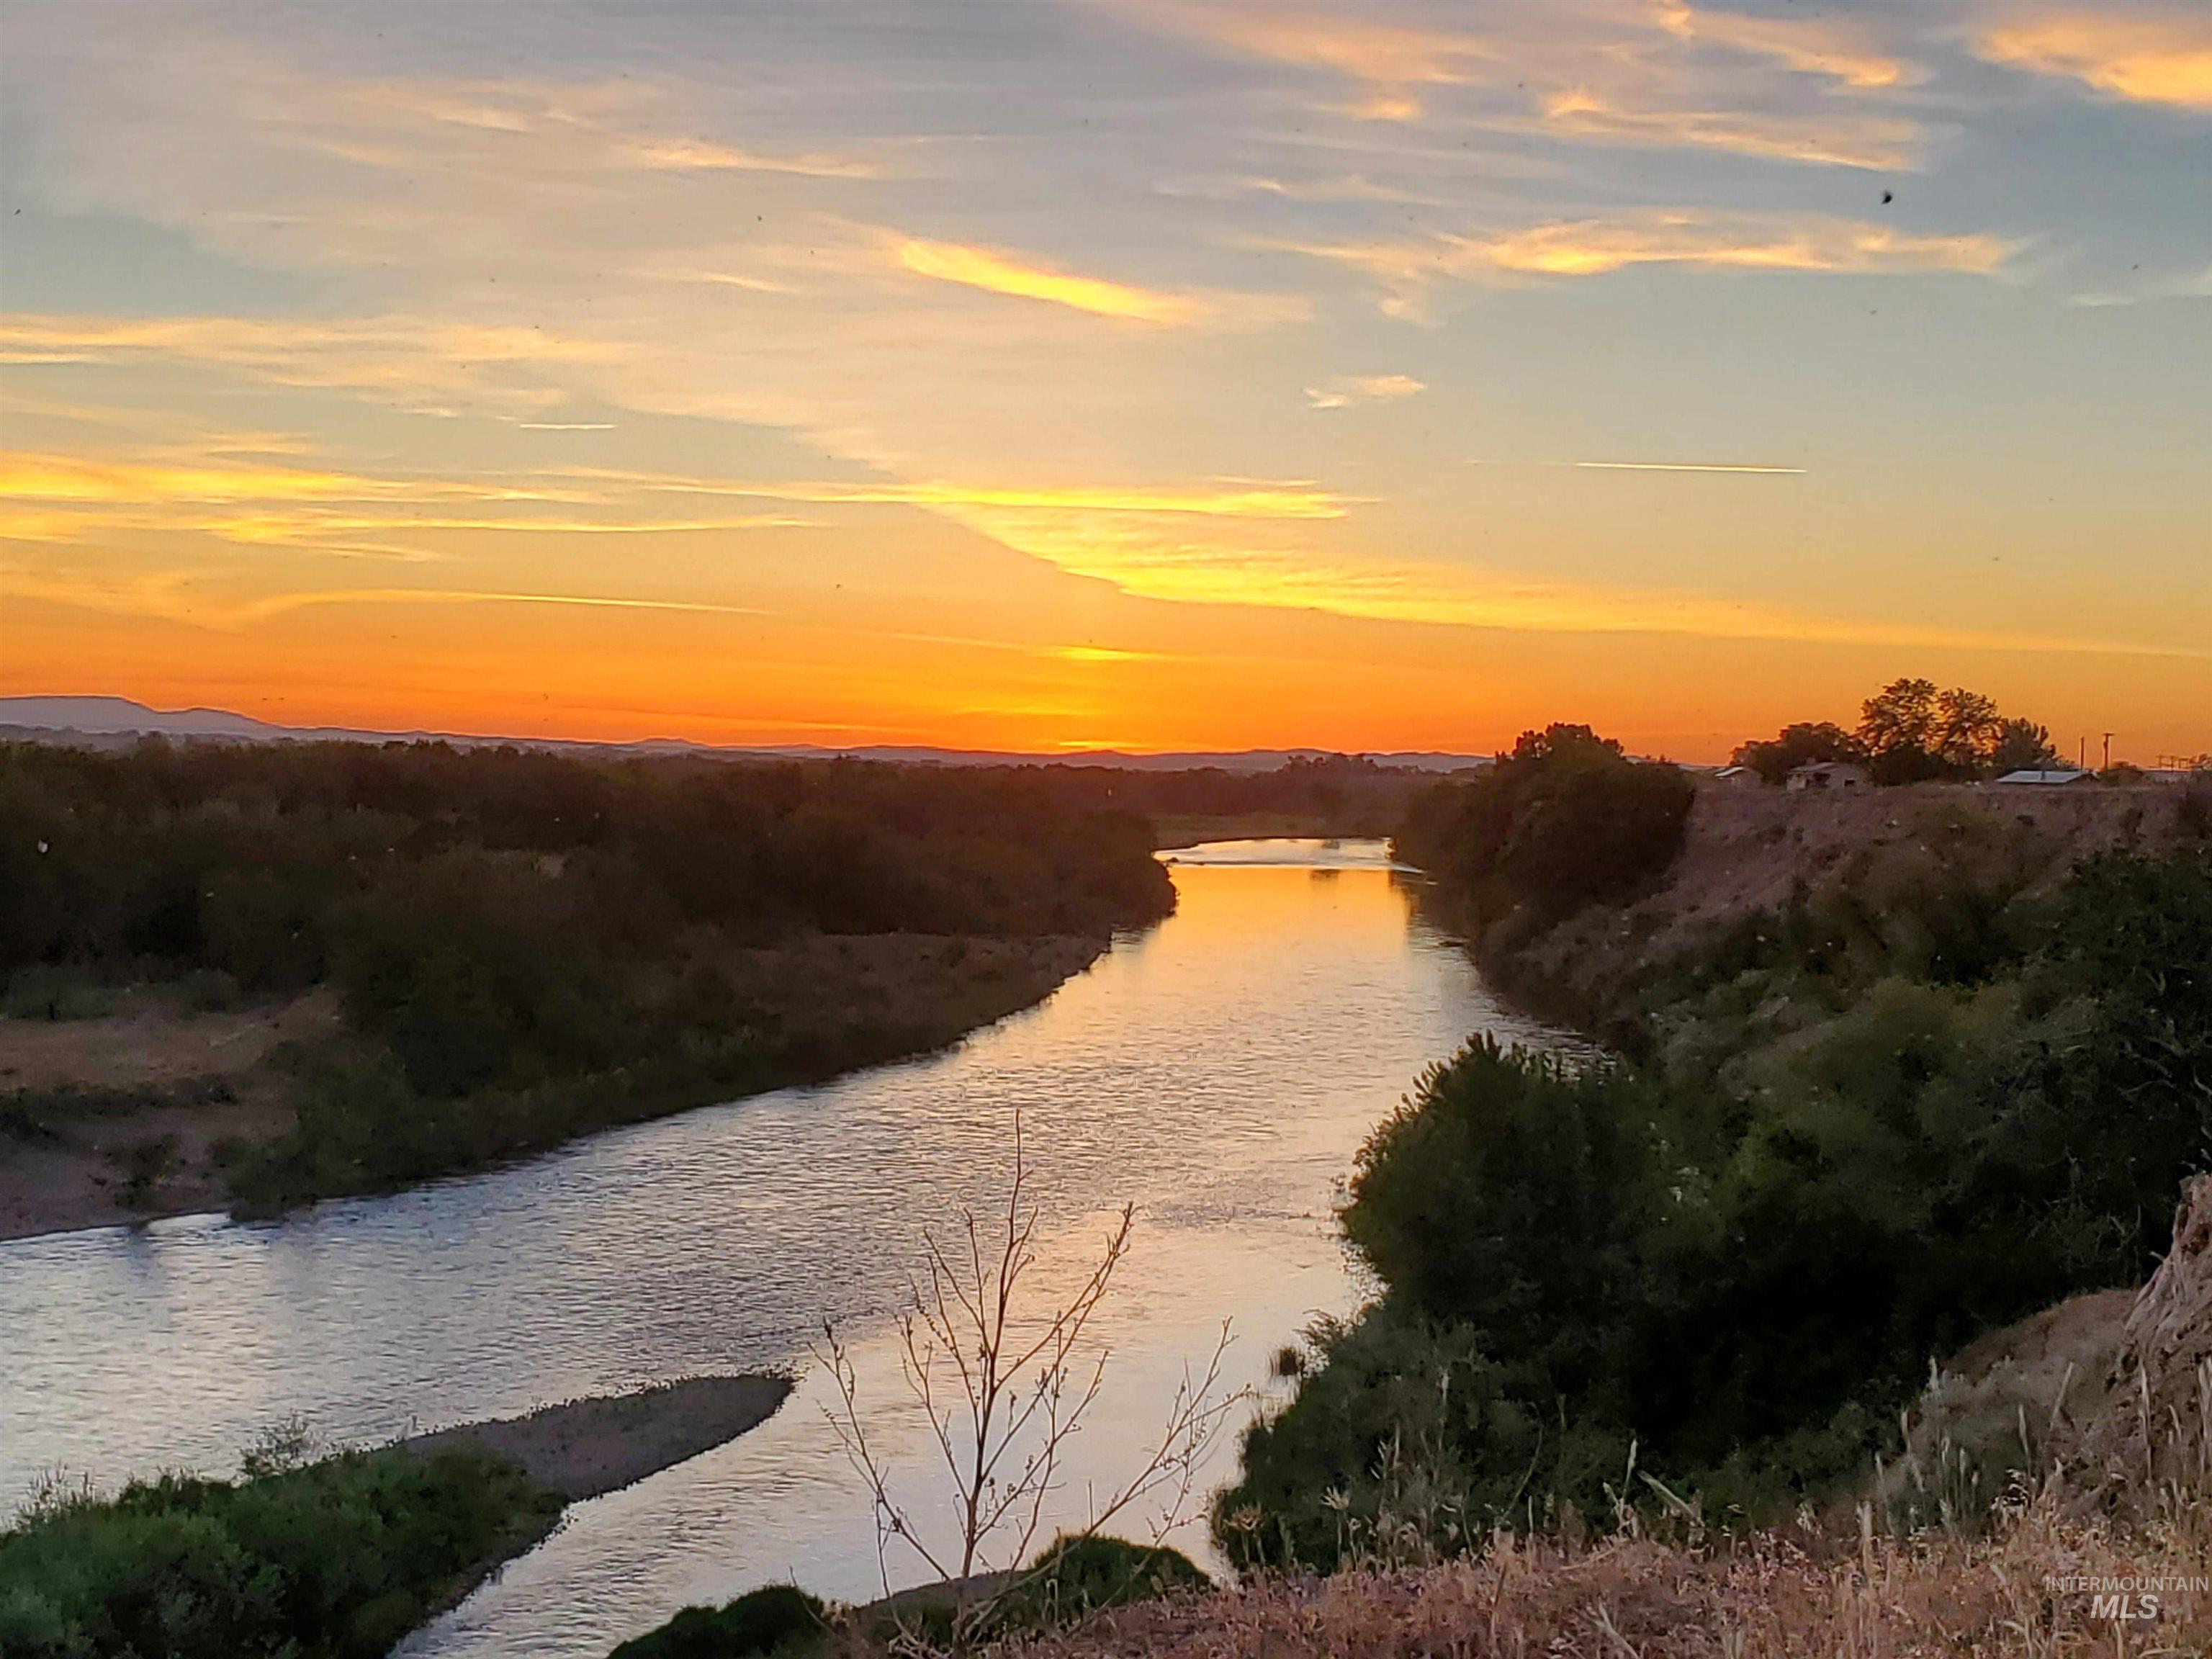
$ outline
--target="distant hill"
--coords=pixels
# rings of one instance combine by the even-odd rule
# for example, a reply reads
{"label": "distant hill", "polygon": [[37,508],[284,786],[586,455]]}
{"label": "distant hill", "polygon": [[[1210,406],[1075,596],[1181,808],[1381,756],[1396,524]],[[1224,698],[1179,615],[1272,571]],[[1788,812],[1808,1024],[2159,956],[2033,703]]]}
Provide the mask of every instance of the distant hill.
{"label": "distant hill", "polygon": [[116,696],[0,697],[0,725],[93,733],[158,733],[174,736],[266,738],[289,735],[283,729],[246,716],[204,708],[162,712]]}
{"label": "distant hill", "polygon": [[[378,741],[438,739],[465,744],[507,743],[562,751],[590,750],[794,759],[854,758],[946,766],[1008,764],[1089,765],[1160,771],[1212,768],[1234,772],[1269,772],[1295,758],[1325,758],[1336,751],[1303,748],[1141,754],[1108,750],[1026,753],[896,745],[713,745],[671,738],[609,744],[419,731],[388,732],[350,728],[287,726],[219,709],[160,710],[120,696],[0,696],[0,736],[116,737],[139,735],[252,741],[314,740]],[[1441,773],[1488,764],[1491,757],[1438,751],[1407,751],[1368,756],[1380,764]]]}

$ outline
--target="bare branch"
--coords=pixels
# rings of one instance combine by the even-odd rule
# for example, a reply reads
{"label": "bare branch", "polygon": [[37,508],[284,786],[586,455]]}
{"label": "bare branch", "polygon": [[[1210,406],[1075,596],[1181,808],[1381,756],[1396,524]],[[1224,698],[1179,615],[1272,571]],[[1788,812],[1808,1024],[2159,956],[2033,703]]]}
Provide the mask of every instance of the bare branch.
{"label": "bare branch", "polygon": [[[1102,1394],[1109,1351],[1090,1333],[1134,1234],[1134,1206],[1121,1208],[1085,1279],[1056,1304],[1033,1318],[1022,1312],[1026,1280],[1036,1264],[1039,1211],[1030,1200],[1025,1137],[1018,1112],[1012,1130],[1012,1170],[1004,1206],[988,1219],[963,1209],[954,1249],[929,1235],[900,1325],[902,1376],[926,1419],[949,1479],[958,1549],[933,1548],[889,1491],[886,1471],[864,1430],[851,1355],[829,1329],[816,1355],[831,1373],[838,1398],[828,1413],[849,1461],[868,1486],[878,1520],[879,1566],[889,1593],[888,1548],[896,1539],[955,1590],[955,1646],[966,1651],[1002,1597],[1029,1577],[980,1598],[972,1581],[998,1563],[1011,1567],[1028,1559],[1042,1535],[1071,1443]],[[1138,1469],[1070,1534],[1088,1537],[1137,1504],[1165,1494],[1169,1504],[1151,1527],[1156,1544],[1187,1518],[1200,1467],[1243,1393],[1218,1395],[1230,1330],[1226,1324],[1203,1372],[1185,1371],[1162,1429]]]}

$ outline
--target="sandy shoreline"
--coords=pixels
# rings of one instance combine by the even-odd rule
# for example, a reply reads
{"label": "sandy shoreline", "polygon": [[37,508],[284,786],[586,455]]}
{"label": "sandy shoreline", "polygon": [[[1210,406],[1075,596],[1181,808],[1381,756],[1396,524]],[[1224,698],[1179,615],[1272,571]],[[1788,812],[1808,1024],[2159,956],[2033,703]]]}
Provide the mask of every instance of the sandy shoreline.
{"label": "sandy shoreline", "polygon": [[592,1397],[546,1407],[517,1417],[459,1425],[402,1440],[398,1446],[426,1455],[466,1445],[478,1447],[518,1463],[538,1482],[572,1503],[620,1489],[734,1439],[770,1418],[792,1392],[792,1380],[775,1375],[742,1374],[694,1377],[612,1395]]}

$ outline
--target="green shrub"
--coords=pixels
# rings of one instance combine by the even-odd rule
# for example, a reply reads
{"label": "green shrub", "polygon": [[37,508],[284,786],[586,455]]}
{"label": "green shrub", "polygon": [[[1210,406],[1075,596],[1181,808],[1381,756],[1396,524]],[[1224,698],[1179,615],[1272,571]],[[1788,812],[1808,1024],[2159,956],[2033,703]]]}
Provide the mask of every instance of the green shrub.
{"label": "green shrub", "polygon": [[1093,1611],[1210,1586],[1208,1577],[1183,1554],[1169,1547],[1142,1546],[1112,1537],[1094,1535],[1059,1537],[1020,1575],[1012,1590],[992,1605],[989,1623],[994,1633],[1042,1631],[1076,1622]]}
{"label": "green shrub", "polygon": [[773,1585],[750,1591],[719,1608],[691,1607],[682,1610],[665,1624],[615,1649],[610,1659],[795,1659],[823,1650],[830,1630],[829,1613],[822,1602],[793,1585]]}
{"label": "green shrub", "polygon": [[1240,1571],[1330,1567],[1370,1557],[1389,1563],[1455,1553],[1554,1483],[1563,1445],[1547,1412],[1512,1396],[1502,1369],[1484,1356],[1477,1334],[1464,1325],[1438,1322],[1389,1299],[1348,1322],[1323,1322],[1310,1336],[1313,1354],[1291,1403],[1245,1431],[1240,1479],[1214,1499],[1212,1527],[1223,1552]]}
{"label": "green shrub", "polygon": [[0,1540],[0,1650],[13,1659],[375,1659],[452,1595],[549,1529],[562,1504],[512,1465],[469,1451],[424,1458],[390,1450],[351,1454],[231,1481],[175,1475],[132,1484],[112,1500],[66,1494],[33,1507]]}
{"label": "green shrub", "polygon": [[1723,985],[1689,985],[1654,1062],[1577,1068],[1480,1042],[1430,1073],[1361,1152],[1341,1223],[1386,1294],[1354,1323],[1326,1330],[1288,1407],[1248,1437],[1243,1480],[1215,1510],[1216,1536],[1239,1563],[1328,1565],[1365,1551],[1389,1561],[1561,1504],[1604,1510],[1626,1476],[1626,1457],[1716,1518],[1766,1517],[1856,1476],[1935,1357],[2073,1293],[2141,1281],[2166,1240],[2183,1179],[2212,1164],[2212,853],[2154,860],[2118,854],[2084,864],[2057,906],[2012,907],[1989,973],[1962,984],[1954,952],[1884,943],[1849,974],[1810,973],[1785,957]]}
{"label": "green shrub", "polygon": [[1680,851],[1694,790],[1686,777],[1674,765],[1630,762],[1617,742],[1599,738],[1587,727],[1556,725],[1522,734],[1513,751],[1470,783],[1443,783],[1416,801],[1395,842],[1399,854],[1430,871],[1480,918],[1496,918],[1522,907],[1554,921],[1593,902],[1620,899],[1662,875]]}

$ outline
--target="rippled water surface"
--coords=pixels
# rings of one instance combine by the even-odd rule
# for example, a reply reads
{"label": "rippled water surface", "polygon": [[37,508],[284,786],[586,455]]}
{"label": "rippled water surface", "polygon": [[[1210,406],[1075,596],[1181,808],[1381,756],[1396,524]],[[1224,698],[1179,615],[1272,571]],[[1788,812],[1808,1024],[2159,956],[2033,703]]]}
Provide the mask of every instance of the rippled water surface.
{"label": "rippled water surface", "polygon": [[[337,1438],[368,1441],[698,1371],[781,1366],[801,1375],[793,1399],[761,1430],[622,1492],[576,1506],[556,1535],[407,1646],[415,1655],[597,1655],[683,1606],[783,1577],[845,1599],[928,1576],[908,1558],[878,1562],[866,1498],[830,1433],[808,1344],[827,1319],[851,1341],[872,1429],[921,1503],[931,1491],[919,1420],[902,1400],[892,1319],[924,1231],[1003,1194],[1011,1121],[1020,1112],[1044,1222],[1043,1283],[1079,1273],[1120,1204],[1138,1206],[1136,1243],[1102,1319],[1115,1358],[1058,1511],[1070,1518],[1124,1473],[1190,1363],[1203,1361],[1228,1319],[1232,1382],[1261,1384],[1271,1354],[1320,1313],[1348,1310],[1360,1292],[1332,1231],[1330,1208],[1358,1145],[1421,1069],[1479,1030],[1540,1043],[1547,1034],[1494,1003],[1460,953],[1419,923],[1379,843],[1229,842],[1169,855],[1181,901],[1172,920],[1125,940],[1044,1003],[937,1057],[615,1131],[520,1166],[251,1226],[205,1217],[0,1244],[0,1505],[57,1466],[104,1483],[163,1466],[228,1470],[256,1432],[295,1413]],[[1216,1482],[1234,1466],[1225,1441],[1206,1472]]]}

